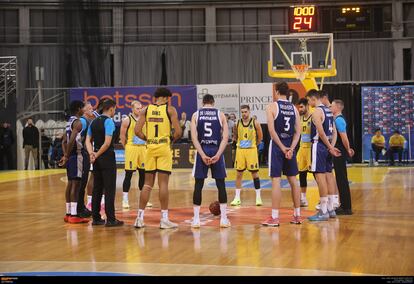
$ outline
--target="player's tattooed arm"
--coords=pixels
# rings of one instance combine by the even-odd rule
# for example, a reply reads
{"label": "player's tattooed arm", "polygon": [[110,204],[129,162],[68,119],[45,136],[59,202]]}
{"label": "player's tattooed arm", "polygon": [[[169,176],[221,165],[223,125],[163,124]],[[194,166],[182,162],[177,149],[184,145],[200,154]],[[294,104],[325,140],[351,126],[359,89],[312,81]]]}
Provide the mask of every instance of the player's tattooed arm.
{"label": "player's tattooed arm", "polygon": [[148,140],[143,132],[143,127],[145,123],[147,108],[148,107],[144,107],[140,112],[139,118],[137,123],[136,123],[134,131],[137,136],[141,139],[145,141]]}
{"label": "player's tattooed arm", "polygon": [[277,105],[273,103],[272,103],[267,106],[266,111],[268,129],[272,140],[275,142],[285,155],[288,152],[289,148],[285,147],[279,138],[275,130],[274,123],[275,116],[277,111]]}
{"label": "player's tattooed arm", "polygon": [[174,130],[173,142],[177,141],[178,140],[182,137],[182,133],[183,131],[181,127],[178,119],[178,115],[175,107],[171,106],[169,106],[168,109],[168,113],[170,117],[172,125],[172,126]]}
{"label": "player's tattooed arm", "polygon": [[130,122],[130,119],[128,115],[127,117],[122,120],[122,122],[120,132],[120,141],[123,146],[124,147],[125,147],[127,138],[127,129]]}
{"label": "player's tattooed arm", "polygon": [[198,140],[198,135],[196,123],[197,118],[196,113],[194,113],[191,120],[190,127],[191,135],[191,139],[195,148],[196,148],[197,152],[200,156],[205,164],[208,165],[210,164],[210,157],[207,156],[204,152],[199,141]]}
{"label": "player's tattooed arm", "polygon": [[228,144],[229,133],[228,128],[228,124],[225,116],[221,111],[220,114],[220,118],[222,125],[222,139],[220,144],[219,149],[215,155],[211,158],[211,163],[213,164],[217,162],[220,158],[224,152]]}
{"label": "player's tattooed arm", "polygon": [[260,123],[256,120],[254,121],[257,135],[257,140],[256,145],[257,143],[256,147],[257,146],[262,142],[263,138],[263,134],[262,129]]}

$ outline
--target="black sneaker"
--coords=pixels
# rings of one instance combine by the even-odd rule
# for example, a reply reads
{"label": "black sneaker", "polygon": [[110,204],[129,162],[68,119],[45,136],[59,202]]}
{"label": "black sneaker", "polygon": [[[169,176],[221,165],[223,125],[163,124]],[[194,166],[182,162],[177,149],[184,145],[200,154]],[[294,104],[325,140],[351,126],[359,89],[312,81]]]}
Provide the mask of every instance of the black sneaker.
{"label": "black sneaker", "polygon": [[348,209],[344,209],[340,207],[335,210],[336,215],[351,215],[353,214],[352,210]]}
{"label": "black sneaker", "polygon": [[107,221],[105,225],[107,227],[112,227],[121,226],[125,223],[124,222],[116,219],[113,221]]}
{"label": "black sneaker", "polygon": [[105,225],[105,220],[103,219],[99,219],[101,220],[93,220],[92,225],[94,226],[101,225]]}
{"label": "black sneaker", "polygon": [[79,214],[80,217],[85,218],[90,218],[92,216],[92,212],[86,208],[83,209],[85,210],[82,210]]}

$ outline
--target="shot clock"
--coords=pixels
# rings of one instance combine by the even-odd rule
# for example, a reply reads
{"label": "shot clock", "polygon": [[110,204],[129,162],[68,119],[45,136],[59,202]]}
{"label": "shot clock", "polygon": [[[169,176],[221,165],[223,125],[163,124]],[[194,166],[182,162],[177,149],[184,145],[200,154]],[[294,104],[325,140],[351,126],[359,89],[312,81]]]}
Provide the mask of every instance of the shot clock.
{"label": "shot clock", "polygon": [[297,33],[306,32],[308,33],[313,32],[317,32],[317,10],[315,6],[311,5],[305,6],[294,6],[290,7],[289,12],[289,33]]}

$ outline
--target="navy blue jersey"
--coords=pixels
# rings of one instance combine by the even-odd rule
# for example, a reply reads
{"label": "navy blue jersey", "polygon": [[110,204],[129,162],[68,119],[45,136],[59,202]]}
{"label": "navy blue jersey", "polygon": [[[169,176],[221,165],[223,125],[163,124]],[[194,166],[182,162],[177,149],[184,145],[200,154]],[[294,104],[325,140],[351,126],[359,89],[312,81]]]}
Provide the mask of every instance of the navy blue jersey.
{"label": "navy blue jersey", "polygon": [[274,125],[275,130],[278,136],[281,141],[290,141],[293,137],[295,132],[296,116],[295,109],[294,105],[290,102],[286,100],[279,100],[276,102],[278,106],[278,111],[275,118]]}
{"label": "navy blue jersey", "polygon": [[222,127],[220,119],[220,111],[215,108],[202,108],[196,112],[196,120],[197,126],[198,140],[201,145],[220,145],[222,138]]}
{"label": "navy blue jersey", "polygon": [[[71,155],[75,155],[81,152],[83,145],[82,141],[81,132],[79,132],[76,136],[72,149],[68,149],[68,153]],[[72,133],[73,127],[74,122],[79,119],[75,116],[71,116],[67,123],[66,128],[66,133],[67,143],[69,143],[70,137]]]}
{"label": "navy blue jersey", "polygon": [[[319,108],[323,111],[323,117],[322,125],[324,132],[330,142],[332,139],[333,127],[334,119],[333,115],[330,109],[322,104],[316,107]],[[313,141],[321,141],[315,125],[312,120],[311,127],[311,136]]]}

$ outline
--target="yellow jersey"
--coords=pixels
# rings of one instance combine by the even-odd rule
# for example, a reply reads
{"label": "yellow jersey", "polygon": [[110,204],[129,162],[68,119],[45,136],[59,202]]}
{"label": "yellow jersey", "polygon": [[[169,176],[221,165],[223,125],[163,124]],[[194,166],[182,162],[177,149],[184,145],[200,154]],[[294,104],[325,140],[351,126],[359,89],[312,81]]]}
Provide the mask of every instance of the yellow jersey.
{"label": "yellow jersey", "polygon": [[301,125],[301,134],[300,147],[311,147],[311,124],[312,118],[311,114],[306,120],[304,115],[300,117]]}
{"label": "yellow jersey", "polygon": [[147,147],[154,145],[170,145],[171,139],[171,123],[170,118],[168,112],[168,104],[156,105],[157,104],[148,105],[146,112],[146,129]]}
{"label": "yellow jersey", "polygon": [[129,145],[145,145],[146,142],[138,137],[135,133],[135,128],[137,121],[133,115],[131,114],[129,114],[129,122],[130,120],[127,130],[127,139],[126,144]]}
{"label": "yellow jersey", "polygon": [[257,146],[256,142],[257,136],[255,125],[255,121],[252,117],[246,126],[245,124],[244,126],[242,118],[239,120],[237,124],[237,132],[238,136],[237,147],[243,149],[256,148]]}
{"label": "yellow jersey", "polygon": [[374,144],[385,144],[385,137],[382,135],[379,136],[379,137],[375,135],[374,135],[371,140],[371,143]]}
{"label": "yellow jersey", "polygon": [[397,134],[395,134],[390,137],[389,142],[390,146],[403,147],[405,142],[405,140],[404,136]]}

